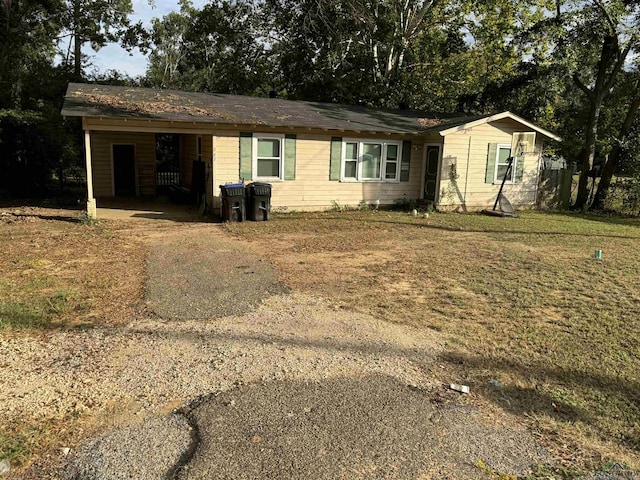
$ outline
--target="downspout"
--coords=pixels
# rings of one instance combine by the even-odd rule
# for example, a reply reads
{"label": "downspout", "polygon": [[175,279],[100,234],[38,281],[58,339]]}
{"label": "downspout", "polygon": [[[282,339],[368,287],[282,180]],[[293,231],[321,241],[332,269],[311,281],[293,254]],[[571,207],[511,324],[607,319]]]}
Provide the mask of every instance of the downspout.
{"label": "downspout", "polygon": [[466,212],[466,199],[468,183],[469,172],[470,158],[471,140],[471,136],[469,137],[468,146],[467,159],[465,177],[465,184],[463,198],[463,207]]}

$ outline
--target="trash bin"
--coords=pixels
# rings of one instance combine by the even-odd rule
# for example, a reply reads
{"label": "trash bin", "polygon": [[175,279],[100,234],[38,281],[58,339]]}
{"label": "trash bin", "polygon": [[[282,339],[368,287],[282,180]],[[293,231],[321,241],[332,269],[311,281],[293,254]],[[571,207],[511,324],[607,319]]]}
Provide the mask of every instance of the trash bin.
{"label": "trash bin", "polygon": [[272,185],[267,183],[254,182],[247,185],[247,216],[249,220],[256,221],[267,221],[270,219],[271,203],[271,197]]}
{"label": "trash bin", "polygon": [[245,195],[245,184],[231,184],[229,185],[220,185],[222,201],[222,208],[221,215],[223,221],[234,222],[243,222],[246,218]]}

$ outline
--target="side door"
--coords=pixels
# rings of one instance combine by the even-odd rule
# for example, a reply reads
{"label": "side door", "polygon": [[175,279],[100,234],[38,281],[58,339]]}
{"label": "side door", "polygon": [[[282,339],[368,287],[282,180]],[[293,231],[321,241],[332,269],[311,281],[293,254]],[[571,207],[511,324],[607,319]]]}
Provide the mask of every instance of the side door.
{"label": "side door", "polygon": [[135,157],[135,145],[113,145],[113,170],[114,192],[115,196],[136,196],[136,180]]}
{"label": "side door", "polygon": [[438,171],[441,147],[438,145],[427,145],[426,150],[426,160],[424,184],[424,199],[429,202],[436,202],[437,189]]}

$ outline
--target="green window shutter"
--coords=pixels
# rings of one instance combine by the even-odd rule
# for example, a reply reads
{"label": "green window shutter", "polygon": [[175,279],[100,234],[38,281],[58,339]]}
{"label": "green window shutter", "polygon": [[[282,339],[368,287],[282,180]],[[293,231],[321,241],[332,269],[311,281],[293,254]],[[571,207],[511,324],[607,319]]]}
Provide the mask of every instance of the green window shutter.
{"label": "green window shutter", "polygon": [[295,180],[296,176],[296,134],[286,134],[285,137],[285,143],[284,176],[285,180]]}
{"label": "green window shutter", "polygon": [[515,157],[516,164],[515,167],[515,183],[518,183],[522,182],[523,178],[524,166],[526,156],[524,155],[519,155],[521,156]]}
{"label": "green window shutter", "polygon": [[252,151],[253,137],[252,132],[240,132],[239,157],[239,177],[245,181],[252,180]]}
{"label": "green window shutter", "polygon": [[494,181],[497,153],[497,144],[493,143],[488,145],[487,165],[486,168],[485,183],[493,183]]}
{"label": "green window shutter", "polygon": [[402,146],[402,159],[400,167],[400,181],[404,182],[409,181],[410,173],[411,144],[411,141],[405,139]]}
{"label": "green window shutter", "polygon": [[340,179],[341,166],[342,156],[342,137],[332,137],[331,140],[330,163],[330,171],[329,180],[336,181]]}

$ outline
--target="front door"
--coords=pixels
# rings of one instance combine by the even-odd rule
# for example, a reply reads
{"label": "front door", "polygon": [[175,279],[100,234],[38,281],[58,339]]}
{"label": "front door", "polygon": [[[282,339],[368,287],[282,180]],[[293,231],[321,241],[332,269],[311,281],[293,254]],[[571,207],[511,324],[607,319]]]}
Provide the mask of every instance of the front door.
{"label": "front door", "polygon": [[135,151],[134,145],[113,145],[113,168],[114,190],[115,196],[136,196]]}
{"label": "front door", "polygon": [[424,199],[429,202],[436,202],[437,184],[437,177],[440,152],[440,146],[436,145],[428,145],[426,153],[426,162],[424,188]]}

